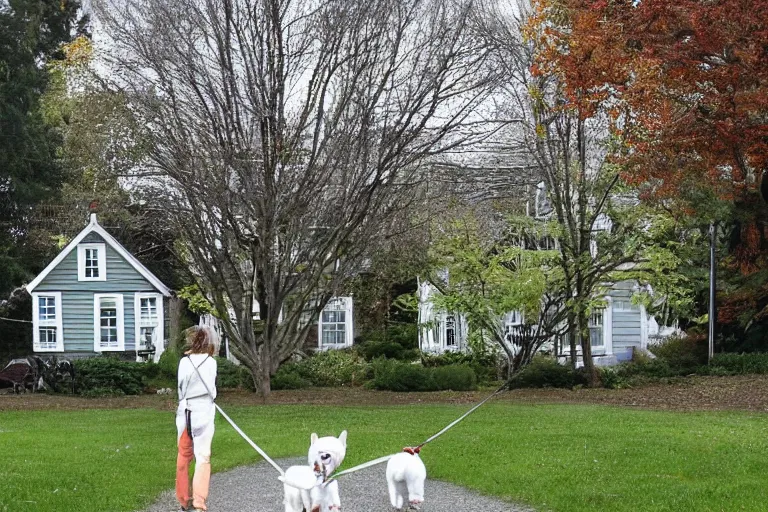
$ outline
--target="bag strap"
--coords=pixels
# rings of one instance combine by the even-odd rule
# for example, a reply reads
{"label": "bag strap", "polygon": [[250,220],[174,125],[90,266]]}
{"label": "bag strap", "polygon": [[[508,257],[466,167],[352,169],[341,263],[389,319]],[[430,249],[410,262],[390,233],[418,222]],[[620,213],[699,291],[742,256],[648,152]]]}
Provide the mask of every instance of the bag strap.
{"label": "bag strap", "polygon": [[[198,368],[204,364],[211,356],[206,354],[206,358],[198,365],[195,365],[192,361],[189,354],[186,354],[184,357],[188,359],[198,377],[206,390],[207,393],[212,399],[214,401],[213,395],[201,375]],[[191,373],[187,378],[184,396],[179,398],[180,401],[186,398],[186,390],[188,389],[191,378]]]}

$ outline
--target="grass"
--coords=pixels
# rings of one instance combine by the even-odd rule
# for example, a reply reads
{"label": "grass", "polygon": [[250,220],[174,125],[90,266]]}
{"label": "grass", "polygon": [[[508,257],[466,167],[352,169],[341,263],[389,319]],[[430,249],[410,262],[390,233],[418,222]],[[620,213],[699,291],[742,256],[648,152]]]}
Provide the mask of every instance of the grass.
{"label": "grass", "polygon": [[[768,423],[764,415],[738,412],[678,413],[583,405],[528,405],[491,403],[422,451],[431,478],[442,479],[510,500],[529,504],[541,511],[573,512],[590,511],[704,511],[765,510],[768,494],[763,478],[768,468]],[[151,502],[162,490],[172,487],[175,461],[175,433],[172,413],[149,409],[3,412],[0,418],[0,512],[38,511],[109,512],[139,510]],[[225,407],[236,422],[275,458],[305,453],[311,430],[326,436],[348,428],[350,445],[345,467],[418,443],[468,408],[450,405],[339,407],[273,405],[250,407]],[[213,447],[215,471],[257,461],[257,456],[220,417]]]}

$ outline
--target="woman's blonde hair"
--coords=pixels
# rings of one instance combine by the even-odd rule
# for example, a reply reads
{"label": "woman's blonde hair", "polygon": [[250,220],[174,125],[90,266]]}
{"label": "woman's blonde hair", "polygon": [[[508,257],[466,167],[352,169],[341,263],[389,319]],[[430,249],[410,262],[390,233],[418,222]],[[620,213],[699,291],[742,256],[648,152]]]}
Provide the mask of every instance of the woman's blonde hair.
{"label": "woman's blonde hair", "polygon": [[215,330],[208,326],[195,326],[188,329],[186,333],[187,343],[187,348],[186,353],[191,354],[207,354],[213,356],[218,354],[220,342],[219,337]]}

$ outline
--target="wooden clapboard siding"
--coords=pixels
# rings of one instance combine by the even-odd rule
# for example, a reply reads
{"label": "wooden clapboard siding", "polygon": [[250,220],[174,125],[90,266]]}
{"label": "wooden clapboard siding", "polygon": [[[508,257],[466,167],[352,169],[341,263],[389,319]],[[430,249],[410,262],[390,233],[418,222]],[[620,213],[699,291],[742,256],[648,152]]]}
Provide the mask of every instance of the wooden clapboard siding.
{"label": "wooden clapboard siding", "polygon": [[105,243],[106,259],[106,281],[78,281],[77,250],[71,251],[43,280],[36,288],[36,292],[56,291],[62,293],[62,318],[65,352],[93,352],[94,344],[94,294],[114,293],[123,295],[123,318],[125,351],[135,350],[135,327],[134,296],[136,292],[156,293],[155,287],[151,284],[96,233],[89,233],[81,243]]}
{"label": "wooden clapboard siding", "polygon": [[[623,281],[612,285],[609,295],[612,299],[612,328],[613,352],[621,359],[631,356],[633,347],[641,347],[642,330],[641,313],[640,307],[631,305],[631,309],[627,310],[626,306],[631,303],[633,281]],[[626,307],[621,309],[621,303]]]}
{"label": "wooden clapboard siding", "polygon": [[[107,276],[106,281],[78,281],[77,250],[73,250],[62,260],[60,264],[49,273],[36,288],[35,292],[54,291],[79,291],[95,293],[140,292],[156,292],[155,288],[111,247],[107,243],[106,247],[106,270]],[[83,241],[83,243],[106,243],[97,233],[90,233]]]}

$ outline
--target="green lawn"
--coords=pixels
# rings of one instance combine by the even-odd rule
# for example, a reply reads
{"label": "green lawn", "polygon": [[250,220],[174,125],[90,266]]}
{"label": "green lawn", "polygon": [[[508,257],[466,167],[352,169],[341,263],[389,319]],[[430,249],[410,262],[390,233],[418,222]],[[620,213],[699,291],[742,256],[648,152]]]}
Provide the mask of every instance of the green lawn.
{"label": "green lawn", "polygon": [[[580,405],[523,405],[491,403],[423,450],[423,458],[431,477],[465,485],[485,493],[529,504],[541,511],[755,511],[768,509],[768,416],[748,413],[675,413]],[[160,491],[173,486],[175,455],[174,423],[172,413],[146,409],[125,410],[0,412],[0,511],[66,511],[89,512],[134,511],[149,503]],[[230,407],[231,417],[275,458],[305,453],[311,430],[324,435],[350,430],[346,467],[418,443],[466,410],[466,406],[434,405],[378,407],[284,406]],[[220,417],[213,448],[215,471],[258,460],[255,454]]]}

